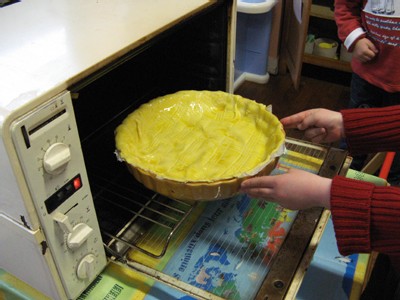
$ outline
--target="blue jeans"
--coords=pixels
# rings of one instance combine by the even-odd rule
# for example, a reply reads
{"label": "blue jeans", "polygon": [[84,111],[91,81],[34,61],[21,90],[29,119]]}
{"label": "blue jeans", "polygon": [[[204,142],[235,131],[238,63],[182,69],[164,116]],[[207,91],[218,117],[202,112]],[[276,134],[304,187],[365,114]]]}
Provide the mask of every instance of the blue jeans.
{"label": "blue jeans", "polygon": [[349,108],[366,107],[383,107],[400,104],[400,93],[390,93],[383,90],[369,83],[357,75],[358,74],[353,73],[351,83],[351,98],[349,104]]}
{"label": "blue jeans", "polygon": [[[389,93],[369,83],[353,72],[352,76],[349,108],[357,108],[380,107],[395,105],[400,105],[400,93]],[[396,152],[396,153],[388,178],[389,182],[394,185],[399,185],[400,181],[400,152]],[[351,168],[358,170],[361,169],[367,156],[365,155],[361,155],[359,156],[354,156]]]}

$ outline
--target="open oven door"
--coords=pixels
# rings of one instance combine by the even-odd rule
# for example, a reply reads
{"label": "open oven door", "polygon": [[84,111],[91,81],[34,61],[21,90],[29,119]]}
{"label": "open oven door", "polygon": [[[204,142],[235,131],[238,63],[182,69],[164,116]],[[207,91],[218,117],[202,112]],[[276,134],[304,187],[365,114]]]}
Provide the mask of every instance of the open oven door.
{"label": "open oven door", "polygon": [[[296,0],[294,1],[285,1],[285,8],[283,26],[282,42],[281,47],[282,58],[280,61],[280,73],[284,73],[289,70],[296,91],[299,88],[303,61],[304,49],[309,22],[309,18],[308,17],[312,2],[311,0]],[[296,3],[301,1],[301,7],[296,7]],[[296,15],[295,11],[299,13]]]}

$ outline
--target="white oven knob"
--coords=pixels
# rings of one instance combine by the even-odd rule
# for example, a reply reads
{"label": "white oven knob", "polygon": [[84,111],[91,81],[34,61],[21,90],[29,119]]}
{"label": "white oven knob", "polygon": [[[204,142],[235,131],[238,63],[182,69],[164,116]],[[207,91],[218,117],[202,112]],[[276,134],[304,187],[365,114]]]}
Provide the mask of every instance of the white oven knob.
{"label": "white oven knob", "polygon": [[95,270],[95,257],[93,254],[89,254],[85,256],[84,256],[78,265],[77,270],[77,275],[79,279],[83,279],[92,278],[93,275]]}
{"label": "white oven knob", "polygon": [[77,249],[86,241],[93,231],[93,229],[86,224],[84,223],[80,223],[73,227],[73,231],[72,232],[68,234],[67,241],[67,245],[71,250]]}
{"label": "white oven knob", "polygon": [[89,237],[93,233],[93,229],[84,223],[79,223],[73,227],[70,222],[68,216],[65,215],[59,212],[55,212],[53,215],[53,219],[57,222],[60,227],[67,235],[67,245],[69,249],[74,250],[79,248]]}
{"label": "white oven knob", "polygon": [[66,167],[68,163],[71,159],[71,153],[70,149],[68,145],[63,143],[55,143],[50,146],[45,153],[43,160],[43,166],[47,173],[54,175],[60,174]]}

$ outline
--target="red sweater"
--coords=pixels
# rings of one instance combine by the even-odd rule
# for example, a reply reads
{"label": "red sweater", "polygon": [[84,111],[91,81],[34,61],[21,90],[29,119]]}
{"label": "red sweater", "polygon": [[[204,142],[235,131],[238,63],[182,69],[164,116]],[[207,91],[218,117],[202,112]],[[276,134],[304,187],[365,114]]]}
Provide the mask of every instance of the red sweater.
{"label": "red sweater", "polygon": [[[353,253],[368,253],[373,250],[389,255],[395,267],[400,271],[400,187],[379,187],[370,183],[337,176],[332,180],[331,195],[331,209],[337,242],[340,251],[344,256]],[[346,138],[349,147],[350,153],[355,154],[370,152],[391,151],[400,149],[400,105],[382,108],[362,109],[349,109],[340,111],[343,116]]]}
{"label": "red sweater", "polygon": [[355,73],[370,83],[391,93],[400,91],[400,53],[400,32],[398,29],[400,25],[400,11],[394,11],[393,14],[387,14],[373,13],[371,5],[372,1],[362,0],[335,0],[335,19],[338,29],[339,36],[348,50],[352,51],[356,42],[363,37],[368,37],[374,44],[377,48],[379,52],[374,59],[366,63],[362,63],[357,59],[353,59],[351,64],[353,72]]}

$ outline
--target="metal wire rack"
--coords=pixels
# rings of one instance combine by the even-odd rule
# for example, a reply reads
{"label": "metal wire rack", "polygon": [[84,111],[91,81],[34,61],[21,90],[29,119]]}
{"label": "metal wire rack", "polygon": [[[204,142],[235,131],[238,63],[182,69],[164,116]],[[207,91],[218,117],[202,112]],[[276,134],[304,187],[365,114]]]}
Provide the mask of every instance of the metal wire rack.
{"label": "metal wire rack", "polygon": [[327,154],[328,150],[326,147],[323,147],[316,144],[308,143],[306,141],[302,141],[294,139],[286,139],[286,141],[285,145],[287,150],[303,154],[303,161],[304,159],[304,155],[308,157],[308,158],[315,159],[324,160]]}
{"label": "metal wire rack", "polygon": [[[131,178],[129,184],[118,182],[109,181],[105,178],[97,177],[92,184],[92,189],[96,191],[94,199],[98,216],[104,244],[106,248],[111,254],[123,257],[127,250],[133,248],[142,252],[154,258],[160,258],[165,254],[171,238],[182,223],[190,213],[194,206],[188,203],[168,198],[148,191],[144,191],[142,187]],[[158,247],[142,247],[140,242],[144,240],[152,240]],[[157,252],[153,249],[159,249],[162,244],[161,252]]]}
{"label": "metal wire rack", "polygon": [[[153,258],[160,258],[164,255],[175,232],[193,210],[195,205],[162,196],[147,189],[133,178],[125,169],[115,169],[105,172],[108,168],[104,166],[98,170],[90,172],[91,186],[103,240],[106,250],[114,256],[121,258],[131,249],[135,249]],[[326,156],[326,149],[312,144],[305,146],[304,142],[288,139],[285,144],[288,151],[286,159],[291,158],[293,165],[299,166],[305,159],[296,157],[296,153],[303,153],[315,160],[315,164],[319,167]],[[307,160],[307,164],[313,163]]]}

